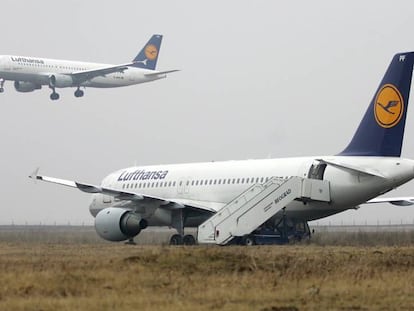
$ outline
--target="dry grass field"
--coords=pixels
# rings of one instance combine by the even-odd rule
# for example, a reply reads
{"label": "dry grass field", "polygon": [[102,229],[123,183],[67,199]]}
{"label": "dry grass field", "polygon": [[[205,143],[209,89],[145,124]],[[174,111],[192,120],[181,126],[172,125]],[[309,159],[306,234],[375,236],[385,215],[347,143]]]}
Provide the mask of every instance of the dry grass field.
{"label": "dry grass field", "polygon": [[44,232],[43,239],[29,238],[36,236],[36,232],[13,239],[13,234],[0,231],[0,310],[220,310],[414,310],[414,243],[410,243],[413,236],[409,234],[404,246],[343,246],[330,246],[317,241],[309,244],[281,246],[227,247],[204,246],[186,247],[172,247],[160,244],[133,246],[92,241],[75,234],[65,239],[63,233],[55,233],[50,241]]}

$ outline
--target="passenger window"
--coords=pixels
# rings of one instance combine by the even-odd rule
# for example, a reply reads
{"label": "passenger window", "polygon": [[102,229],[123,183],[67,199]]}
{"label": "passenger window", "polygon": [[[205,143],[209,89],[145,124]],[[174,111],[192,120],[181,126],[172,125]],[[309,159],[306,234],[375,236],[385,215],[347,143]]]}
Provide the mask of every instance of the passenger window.
{"label": "passenger window", "polygon": [[217,181],[218,180],[214,180],[214,185],[216,185]]}
{"label": "passenger window", "polygon": [[179,183],[180,187],[182,185],[182,181],[180,181]]}
{"label": "passenger window", "polygon": [[227,183],[230,184],[231,183],[231,179],[228,179]]}
{"label": "passenger window", "polygon": [[264,179],[265,178],[261,177],[260,182],[263,183]]}
{"label": "passenger window", "polygon": [[221,183],[221,179],[219,179],[218,182],[219,186]]}
{"label": "passenger window", "polygon": [[156,182],[155,187],[158,187],[158,182]]}
{"label": "passenger window", "polygon": [[235,179],[234,180],[233,178],[232,183],[235,184]]}
{"label": "passenger window", "polygon": [[177,186],[176,185],[176,181],[173,182],[173,187]]}
{"label": "passenger window", "polygon": [[194,186],[194,179],[191,183],[192,186]]}
{"label": "passenger window", "polygon": [[186,184],[186,186],[189,186],[189,181],[187,181]]}
{"label": "passenger window", "polygon": [[172,182],[170,181],[168,184],[169,187],[171,187]]}
{"label": "passenger window", "polygon": [[210,180],[209,183],[210,186],[212,184],[212,180]]}

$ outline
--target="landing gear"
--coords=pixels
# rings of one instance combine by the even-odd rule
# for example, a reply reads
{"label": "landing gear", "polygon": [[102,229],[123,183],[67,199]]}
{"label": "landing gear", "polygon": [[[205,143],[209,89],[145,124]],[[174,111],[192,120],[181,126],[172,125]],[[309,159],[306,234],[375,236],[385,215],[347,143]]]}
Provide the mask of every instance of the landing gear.
{"label": "landing gear", "polygon": [[136,243],[133,238],[130,238],[129,240],[124,243],[127,245],[136,245]]}
{"label": "landing gear", "polygon": [[175,210],[172,215],[172,227],[176,229],[178,234],[174,234],[170,239],[170,245],[195,245],[196,241],[193,235],[187,234],[189,235],[184,235],[184,214],[181,208],[180,210]]}
{"label": "landing gear", "polygon": [[80,90],[79,86],[76,91],[74,93],[75,97],[80,98],[78,97],[83,97],[84,95],[84,91],[82,90]]}
{"label": "landing gear", "polygon": [[3,93],[4,91],[4,86],[5,80],[4,79],[0,79],[0,93]]}
{"label": "landing gear", "polygon": [[52,92],[50,96],[51,101],[52,100],[56,100],[60,97],[58,93],[56,93],[55,88],[55,84],[54,80],[52,84],[52,80],[49,84],[49,88],[53,91]]}
{"label": "landing gear", "polygon": [[169,245],[195,245],[196,243],[195,237],[194,236],[189,234],[187,235],[182,236],[178,234],[174,234],[170,239]]}
{"label": "landing gear", "polygon": [[58,100],[60,96],[59,95],[59,94],[54,91],[53,92],[50,96],[50,99],[53,100]]}

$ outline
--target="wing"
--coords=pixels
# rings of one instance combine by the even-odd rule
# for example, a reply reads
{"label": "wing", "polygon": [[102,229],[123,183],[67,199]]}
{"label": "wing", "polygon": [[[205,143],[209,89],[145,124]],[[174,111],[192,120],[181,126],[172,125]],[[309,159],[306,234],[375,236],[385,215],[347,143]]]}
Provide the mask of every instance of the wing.
{"label": "wing", "polygon": [[112,66],[104,67],[96,69],[81,71],[72,72],[70,75],[73,79],[73,81],[77,84],[87,81],[99,76],[104,76],[111,73],[119,72],[123,72],[128,69],[130,68],[128,67],[134,65],[134,63],[126,63],[128,64],[123,64]]}
{"label": "wing", "polygon": [[173,200],[163,198],[144,194],[140,194],[108,188],[90,184],[83,183],[57,178],[38,175],[39,168],[37,169],[28,177],[33,179],[65,186],[78,189],[83,192],[92,194],[99,193],[114,197],[115,198],[121,200],[127,200],[133,202],[148,203],[146,204],[154,203],[166,209],[175,209],[186,208],[198,211],[210,212],[215,213],[215,209],[204,206],[200,204],[193,204],[189,201]]}
{"label": "wing", "polygon": [[373,203],[388,203],[399,206],[409,206],[414,205],[414,197],[395,197],[393,198],[375,198],[368,201],[366,203],[370,204]]}

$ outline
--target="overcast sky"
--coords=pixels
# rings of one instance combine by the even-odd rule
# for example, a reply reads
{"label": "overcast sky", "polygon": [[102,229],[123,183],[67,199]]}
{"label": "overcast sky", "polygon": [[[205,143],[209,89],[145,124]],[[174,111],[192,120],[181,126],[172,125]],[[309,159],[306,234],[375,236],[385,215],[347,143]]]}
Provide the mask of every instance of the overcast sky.
{"label": "overcast sky", "polygon": [[[11,82],[6,82],[6,93],[0,94],[1,166],[2,177],[0,181],[2,199],[0,224],[73,223],[94,223],[88,211],[89,196],[76,190],[50,184],[34,183],[26,177],[39,165],[41,174],[97,184],[111,171],[136,164],[141,165],[223,160],[337,154],[347,145],[362,117],[393,55],[398,52],[414,50],[414,2],[410,1],[164,1],[26,1],[2,0],[1,5],[1,54],[9,54],[118,64],[132,60],[151,35],[157,33],[164,35],[158,66],[159,70],[182,69],[163,80],[119,89],[86,89],[84,98],[74,98],[74,89],[60,89],[61,100],[52,102],[49,98],[50,91],[47,87],[33,93],[17,93]],[[364,207],[319,221],[368,223],[414,222],[414,209],[384,205]],[[414,111],[411,103],[408,112],[403,157],[414,158]],[[414,181],[390,195],[414,195]]]}

